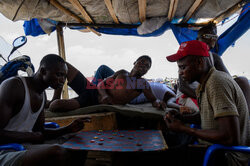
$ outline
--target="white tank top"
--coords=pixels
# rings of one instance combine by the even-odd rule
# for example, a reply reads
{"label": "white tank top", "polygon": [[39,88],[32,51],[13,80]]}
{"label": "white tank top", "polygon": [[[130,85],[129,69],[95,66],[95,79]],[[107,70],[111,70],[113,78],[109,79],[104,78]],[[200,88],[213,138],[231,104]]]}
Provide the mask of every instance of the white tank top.
{"label": "white tank top", "polygon": [[43,92],[43,100],[40,108],[36,113],[32,112],[30,101],[30,95],[25,78],[21,77],[18,77],[22,80],[25,90],[25,96],[24,103],[20,111],[14,116],[10,119],[7,125],[4,129],[4,130],[9,131],[29,132],[32,132],[32,130],[37,119],[41,111],[43,110],[45,102],[45,92]]}

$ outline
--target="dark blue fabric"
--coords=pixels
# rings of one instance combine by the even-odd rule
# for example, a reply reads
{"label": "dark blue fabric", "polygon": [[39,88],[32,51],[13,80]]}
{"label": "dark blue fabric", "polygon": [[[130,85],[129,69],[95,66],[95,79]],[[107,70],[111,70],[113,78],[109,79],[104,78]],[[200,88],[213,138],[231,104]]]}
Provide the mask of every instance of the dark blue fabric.
{"label": "dark blue fabric", "polygon": [[106,78],[114,74],[115,73],[112,69],[105,65],[101,65],[97,70],[93,79],[92,81],[93,85],[94,83],[97,87],[98,83],[99,83]]}
{"label": "dark blue fabric", "polygon": [[170,25],[170,26],[179,44],[182,44],[180,43],[192,40],[196,40],[198,33],[198,31],[197,30],[193,30],[188,28],[179,27],[173,24]]}
{"label": "dark blue fabric", "polygon": [[4,80],[13,76],[16,76],[18,74],[18,70],[26,69],[27,67],[31,67],[34,73],[34,67],[32,63],[31,65],[30,59],[31,58],[27,56],[23,56],[23,59],[17,60],[13,60],[8,62],[2,67],[0,69],[1,76],[0,77],[0,82],[1,84]]}
{"label": "dark blue fabric", "polygon": [[30,35],[33,36],[38,36],[44,34],[46,34],[42,29],[39,24],[36,18],[33,19],[29,21],[24,21],[23,28],[24,26],[24,31],[26,36]]}
{"label": "dark blue fabric", "polygon": [[[38,19],[34,18],[32,20],[28,21],[24,21],[23,28],[24,26],[24,31],[26,36],[30,35],[35,37],[36,36],[37,36],[41,35],[46,34],[41,27],[38,21]],[[43,19],[45,20],[55,25],[58,24],[56,23],[58,22],[48,19]],[[56,27],[57,26],[53,26],[55,27],[52,27],[52,31],[51,32],[55,31]]]}

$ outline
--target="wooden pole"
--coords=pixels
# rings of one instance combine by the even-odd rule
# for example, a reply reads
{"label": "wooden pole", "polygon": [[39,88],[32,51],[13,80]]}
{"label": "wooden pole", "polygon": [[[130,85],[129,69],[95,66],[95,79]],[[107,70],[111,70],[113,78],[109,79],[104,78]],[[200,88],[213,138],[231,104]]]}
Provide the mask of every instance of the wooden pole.
{"label": "wooden pole", "polygon": [[[62,27],[58,26],[56,26],[57,35],[58,49],[60,58],[61,57],[66,61],[65,51],[64,40]],[[67,99],[69,98],[68,91],[67,81],[66,79],[64,86],[63,85],[62,97],[63,99]]]}
{"label": "wooden pole", "polygon": [[[64,13],[72,17],[79,22],[84,22],[82,19],[67,9],[63,6],[56,0],[49,0],[50,3],[55,7]],[[99,36],[101,36],[101,34],[93,29],[89,27],[86,27],[86,28],[94,33]]]}

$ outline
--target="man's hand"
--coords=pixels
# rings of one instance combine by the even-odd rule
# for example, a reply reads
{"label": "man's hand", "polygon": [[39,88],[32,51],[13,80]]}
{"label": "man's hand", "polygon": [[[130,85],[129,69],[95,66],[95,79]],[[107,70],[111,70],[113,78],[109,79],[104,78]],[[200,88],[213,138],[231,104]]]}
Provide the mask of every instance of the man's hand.
{"label": "man's hand", "polygon": [[166,103],[162,101],[159,101],[155,100],[152,104],[152,106],[160,110],[165,110],[166,106]]}
{"label": "man's hand", "polygon": [[109,104],[113,105],[114,104],[112,98],[108,95],[106,95],[102,97],[100,102],[103,104]]}
{"label": "man's hand", "polygon": [[79,118],[75,120],[68,126],[67,127],[67,128],[70,134],[71,133],[77,132],[84,128],[84,123],[87,122],[91,122],[91,118],[89,117],[82,117],[84,118]]}
{"label": "man's hand", "polygon": [[165,121],[168,128],[173,131],[178,132],[182,132],[184,127],[185,127],[181,121],[182,120],[180,120],[174,117],[178,114],[175,115],[173,112],[168,112],[164,118]]}

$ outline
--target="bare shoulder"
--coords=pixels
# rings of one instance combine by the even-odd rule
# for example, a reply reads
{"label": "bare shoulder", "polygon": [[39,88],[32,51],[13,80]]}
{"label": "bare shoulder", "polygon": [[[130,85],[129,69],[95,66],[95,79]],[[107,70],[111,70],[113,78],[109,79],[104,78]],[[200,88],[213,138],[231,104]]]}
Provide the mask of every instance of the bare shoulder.
{"label": "bare shoulder", "polygon": [[115,72],[114,76],[116,77],[120,75],[124,75],[129,73],[129,72],[123,69],[120,70],[116,72]]}
{"label": "bare shoulder", "polygon": [[0,86],[0,120],[0,128],[3,128],[8,122],[11,117],[17,112],[17,108],[20,108],[23,102],[24,98],[24,89],[21,81],[19,78],[15,78],[13,77],[2,82]]}
{"label": "bare shoulder", "polygon": [[10,78],[5,80],[1,83],[0,87],[1,89],[4,88],[15,88],[16,90],[15,86],[16,87],[18,88],[23,87],[22,81],[18,78],[16,77],[12,77]]}
{"label": "bare shoulder", "polygon": [[123,69],[120,70],[115,73],[122,74],[128,73],[129,72]]}
{"label": "bare shoulder", "polygon": [[24,91],[24,90],[23,86],[24,87],[22,82],[19,78],[15,77],[11,77],[13,78],[10,78],[2,82],[0,86],[0,98],[5,97],[3,98],[9,97],[13,98],[12,99],[16,97],[21,97],[18,95],[22,95]]}

